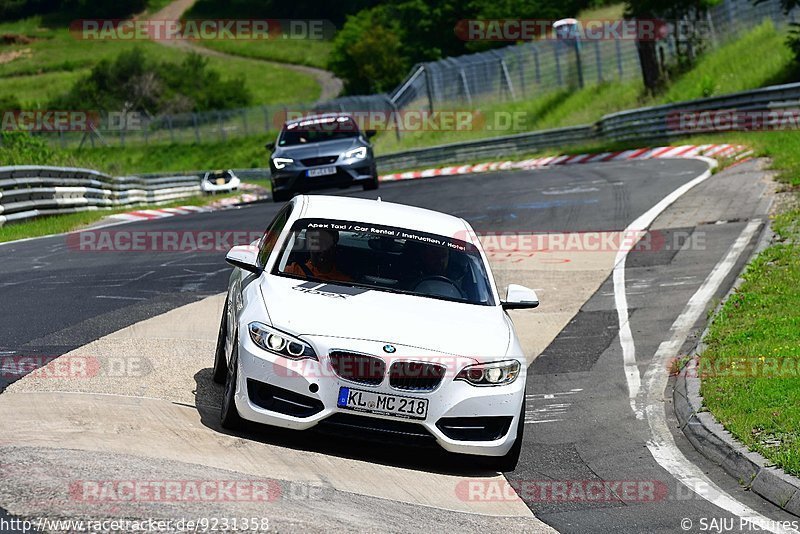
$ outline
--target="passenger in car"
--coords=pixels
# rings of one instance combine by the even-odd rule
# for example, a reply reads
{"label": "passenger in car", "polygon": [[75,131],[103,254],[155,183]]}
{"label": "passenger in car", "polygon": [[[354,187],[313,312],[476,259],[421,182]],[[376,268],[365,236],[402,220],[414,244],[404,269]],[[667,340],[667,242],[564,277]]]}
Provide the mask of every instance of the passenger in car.
{"label": "passenger in car", "polygon": [[309,251],[309,259],[304,263],[295,261],[287,265],[283,272],[303,277],[330,281],[353,282],[352,278],[338,269],[336,263],[336,248],[339,238],[338,232],[334,230],[322,229],[307,229],[305,237],[306,245]]}

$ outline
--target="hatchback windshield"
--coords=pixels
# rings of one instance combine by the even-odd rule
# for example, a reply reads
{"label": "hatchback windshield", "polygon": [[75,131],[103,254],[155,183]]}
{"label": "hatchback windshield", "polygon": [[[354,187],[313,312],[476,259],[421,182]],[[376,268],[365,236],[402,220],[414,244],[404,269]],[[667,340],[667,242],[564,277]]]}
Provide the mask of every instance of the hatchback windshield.
{"label": "hatchback windshield", "polygon": [[491,287],[480,253],[475,246],[462,240],[400,228],[353,222],[322,219],[303,219],[296,222],[272,273],[313,281],[332,282],[433,298],[485,305],[494,305]]}
{"label": "hatchback windshield", "polygon": [[339,117],[317,119],[298,122],[287,125],[281,133],[278,145],[282,147],[293,146],[356,137],[360,134],[357,125],[350,117]]}

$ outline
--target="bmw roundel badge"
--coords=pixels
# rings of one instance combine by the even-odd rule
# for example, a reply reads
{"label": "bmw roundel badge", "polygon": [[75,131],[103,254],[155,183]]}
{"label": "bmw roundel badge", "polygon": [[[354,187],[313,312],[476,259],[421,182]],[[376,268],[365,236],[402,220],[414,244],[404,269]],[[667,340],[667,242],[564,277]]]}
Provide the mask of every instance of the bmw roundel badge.
{"label": "bmw roundel badge", "polygon": [[388,344],[383,346],[383,350],[387,353],[392,354],[396,352],[396,348],[392,345],[390,344]]}

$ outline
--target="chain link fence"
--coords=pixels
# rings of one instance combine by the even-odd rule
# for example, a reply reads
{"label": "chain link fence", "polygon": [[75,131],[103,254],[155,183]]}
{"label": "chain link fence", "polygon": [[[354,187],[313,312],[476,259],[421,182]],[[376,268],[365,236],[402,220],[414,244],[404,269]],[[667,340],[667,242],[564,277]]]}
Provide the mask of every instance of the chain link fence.
{"label": "chain link fence", "polygon": [[[506,101],[529,99],[557,91],[606,82],[634,80],[642,78],[636,42],[632,39],[611,39],[574,42],[544,39],[538,41],[416,65],[404,81],[390,94],[343,97],[321,103],[310,103],[148,117],[137,117],[136,125],[127,124],[115,129],[94,128],[87,132],[61,132],[47,135],[64,149],[82,146],[120,146],[177,143],[204,143],[254,136],[273,137],[286,119],[300,113],[329,111],[360,113],[379,112],[388,114],[406,110],[429,110],[466,108]],[[712,48],[721,45],[768,19],[780,29],[795,20],[795,13],[785,16],[778,0],[771,0],[755,5],[749,0],[725,0],[708,11],[701,23],[703,46]],[[668,37],[658,42],[659,55],[666,63],[677,57],[679,47],[694,46],[691,41],[677,42],[672,31]]]}

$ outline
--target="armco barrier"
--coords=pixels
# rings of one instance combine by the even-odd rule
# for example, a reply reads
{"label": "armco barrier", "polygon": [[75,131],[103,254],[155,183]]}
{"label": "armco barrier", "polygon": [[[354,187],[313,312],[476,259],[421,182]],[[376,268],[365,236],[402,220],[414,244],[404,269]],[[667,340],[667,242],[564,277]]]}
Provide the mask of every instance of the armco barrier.
{"label": "armco barrier", "polygon": [[180,176],[114,177],[92,170],[66,167],[28,166],[0,167],[0,226],[45,215],[60,214],[104,208],[110,208],[143,203],[161,203],[200,194],[200,177],[196,175]]}
{"label": "armco barrier", "polygon": [[[689,133],[676,128],[674,117],[680,112],[748,111],[771,112],[788,111],[797,113],[800,108],[800,83],[795,83],[665,105],[637,109],[606,115],[594,124],[522,133],[429,147],[377,156],[377,163],[381,172],[419,168],[423,166],[470,163],[497,157],[528,154],[544,148],[553,148],[602,141],[640,141],[644,143],[678,138]],[[92,170],[61,167],[18,166],[0,168],[0,226],[7,222],[29,219],[41,215],[122,206],[137,203],[159,203],[199,194],[201,172],[161,175],[155,174],[124,177],[112,177]],[[263,179],[269,177],[269,168],[234,170],[243,179]]]}
{"label": "armco barrier", "polygon": [[527,154],[542,148],[553,148],[599,141],[608,142],[637,140],[642,142],[661,141],[679,138],[693,132],[679,130],[676,115],[680,112],[749,111],[800,111],[800,82],[754,90],[620,112],[604,116],[595,124],[503,136],[412,150],[384,155],[377,158],[380,172],[417,168],[425,165],[462,164],[492,157]]}

